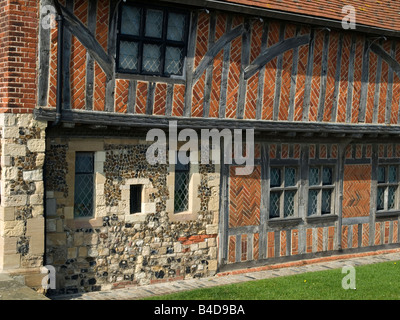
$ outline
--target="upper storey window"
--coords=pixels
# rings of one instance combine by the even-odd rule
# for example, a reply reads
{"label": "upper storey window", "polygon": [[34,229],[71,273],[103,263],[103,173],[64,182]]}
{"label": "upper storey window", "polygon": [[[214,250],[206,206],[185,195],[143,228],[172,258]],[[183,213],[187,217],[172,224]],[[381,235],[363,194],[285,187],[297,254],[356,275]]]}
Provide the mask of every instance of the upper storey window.
{"label": "upper storey window", "polygon": [[189,13],[165,7],[148,6],[141,4],[134,4],[123,4],[121,8],[118,35],[117,68],[119,72],[123,72],[136,74],[160,76],[166,77],[183,75],[184,61],[186,55],[189,20]]}

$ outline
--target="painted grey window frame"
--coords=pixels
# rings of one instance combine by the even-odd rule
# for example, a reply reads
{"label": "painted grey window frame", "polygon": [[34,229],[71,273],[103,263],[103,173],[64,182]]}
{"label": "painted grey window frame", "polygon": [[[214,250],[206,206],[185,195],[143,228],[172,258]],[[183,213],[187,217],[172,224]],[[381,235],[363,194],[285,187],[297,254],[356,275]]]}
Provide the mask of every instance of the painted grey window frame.
{"label": "painted grey window frame", "polygon": [[[307,169],[308,171],[308,179],[307,198],[306,217],[321,217],[329,215],[334,215],[335,213],[336,186],[336,165],[316,164],[310,164]],[[330,207],[331,209],[329,213],[322,213],[322,194],[324,190],[331,190],[331,196],[330,203],[331,203]],[[317,202],[317,213],[309,215],[310,197],[310,190],[318,191]],[[332,184],[326,185],[323,184],[323,168],[330,168],[332,171]],[[319,184],[310,185],[310,172],[312,168],[318,168],[320,177],[319,178]]]}
{"label": "painted grey window frame", "polygon": [[[393,211],[397,211],[400,209],[399,198],[399,194],[400,190],[399,186],[400,180],[399,181],[400,166],[397,164],[380,164],[377,166],[377,201],[375,207],[377,213],[388,212]],[[396,187],[395,198],[395,204],[394,208],[388,208],[389,196],[389,187]],[[379,192],[378,191],[380,188],[384,188],[384,207],[381,209],[378,208],[378,201],[379,195],[378,197]],[[396,167],[397,171],[396,182],[389,182],[389,167]],[[379,182],[379,168],[385,167],[385,182]]]}
{"label": "painted grey window frame", "polygon": [[[190,23],[190,14],[189,10],[176,6],[173,7],[169,6],[153,5],[141,2],[127,2],[120,5],[117,32],[116,61],[116,73],[122,75],[144,76],[144,77],[148,76],[166,78],[181,80],[185,77],[186,58],[188,49],[188,43]],[[139,34],[138,36],[123,34],[121,33],[122,15],[123,8],[127,6],[136,7],[141,9],[142,13]],[[120,54],[120,45],[122,41],[135,42],[139,44],[138,52],[138,70],[121,69],[119,66]],[[144,44],[159,44],[161,47],[161,68],[160,72],[147,72],[143,70],[142,66],[143,48]],[[146,14],[147,10],[159,10],[163,11],[163,21],[162,34],[161,38],[147,37],[145,35]],[[183,41],[176,41],[167,39],[168,20],[167,16],[171,13],[185,14],[185,27]],[[181,74],[170,74],[164,71],[165,64],[166,50],[167,46],[170,47],[182,48],[182,70]]]}
{"label": "painted grey window frame", "polygon": [[[298,218],[299,215],[298,204],[300,185],[300,165],[270,165],[269,168],[269,175],[270,179],[269,192],[268,216],[268,220],[283,220],[287,219]],[[285,199],[285,192],[295,192],[294,201],[294,211],[293,215],[285,216],[285,207],[284,203]],[[277,193],[280,192],[279,217],[271,217],[271,193]],[[294,186],[285,186],[285,172],[286,168],[296,168],[296,182]],[[281,186],[271,186],[271,173],[272,169],[280,169],[283,174],[281,177]]]}

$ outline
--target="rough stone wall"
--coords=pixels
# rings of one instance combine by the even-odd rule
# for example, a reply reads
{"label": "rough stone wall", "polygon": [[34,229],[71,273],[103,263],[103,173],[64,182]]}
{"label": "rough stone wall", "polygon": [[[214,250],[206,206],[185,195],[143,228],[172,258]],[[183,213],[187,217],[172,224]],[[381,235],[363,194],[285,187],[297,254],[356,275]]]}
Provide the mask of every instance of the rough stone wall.
{"label": "rough stone wall", "polygon": [[[217,251],[218,199],[219,176],[213,165],[200,165],[193,174],[193,191],[191,195],[195,204],[196,212],[175,215],[171,210],[171,200],[170,183],[173,178],[173,169],[166,165],[151,165],[146,162],[145,155],[147,147],[146,142],[138,139],[70,140],[56,139],[48,145],[46,191],[48,205],[46,262],[56,267],[57,275],[57,293],[68,293],[116,288],[133,285],[140,285],[172,280],[213,275],[217,267]],[[83,150],[86,146],[95,152],[95,211],[93,219],[73,219],[74,169],[75,152]],[[129,184],[143,184],[142,213],[129,214]]]}
{"label": "rough stone wall", "polygon": [[34,287],[40,286],[41,276],[38,268],[43,265],[44,243],[44,228],[43,205],[44,193],[43,172],[45,145],[45,129],[47,124],[33,120],[32,114],[0,114],[1,138],[1,195],[0,218],[0,270],[11,273],[28,274],[26,282]]}

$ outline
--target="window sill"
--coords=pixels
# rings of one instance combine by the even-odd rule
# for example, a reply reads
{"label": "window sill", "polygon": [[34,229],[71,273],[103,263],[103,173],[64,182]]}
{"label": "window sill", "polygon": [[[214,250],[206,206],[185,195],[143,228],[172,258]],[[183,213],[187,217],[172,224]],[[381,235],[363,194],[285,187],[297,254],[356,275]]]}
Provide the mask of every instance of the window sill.
{"label": "window sill", "polygon": [[393,210],[389,211],[382,211],[376,212],[376,218],[379,219],[396,218],[400,216],[400,210]]}
{"label": "window sill", "polygon": [[172,222],[188,221],[197,220],[198,216],[198,214],[187,211],[186,212],[172,213],[168,213],[169,219]]}
{"label": "window sill", "polygon": [[175,84],[186,84],[186,80],[182,77],[164,77],[160,76],[144,75],[127,73],[117,72],[116,74],[116,78],[118,79],[133,80],[149,82],[159,82]]}
{"label": "window sill", "polygon": [[269,220],[268,221],[268,226],[274,227],[287,226],[298,225],[302,223],[304,219],[300,218],[274,218]]}
{"label": "window sill", "polygon": [[69,219],[65,221],[67,226],[72,229],[89,228],[98,228],[103,226],[103,221],[101,217],[96,217],[98,218],[83,218]]}
{"label": "window sill", "polygon": [[338,220],[338,216],[334,214],[330,214],[328,215],[314,216],[310,216],[306,218],[306,222],[310,224],[315,223],[332,222],[333,222]]}

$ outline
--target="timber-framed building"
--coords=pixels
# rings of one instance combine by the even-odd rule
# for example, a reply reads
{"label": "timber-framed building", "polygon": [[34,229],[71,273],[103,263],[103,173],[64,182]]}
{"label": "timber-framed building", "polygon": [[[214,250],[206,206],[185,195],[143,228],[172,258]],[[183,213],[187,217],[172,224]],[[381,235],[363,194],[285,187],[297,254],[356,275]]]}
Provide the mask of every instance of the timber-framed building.
{"label": "timber-framed building", "polygon": [[[212,275],[225,271],[312,258],[400,249],[400,181],[400,21],[388,1],[346,1],[355,8],[356,29],[344,29],[341,0],[319,5],[309,1],[171,0],[150,1],[82,0],[0,0],[0,97],[1,157],[0,272],[25,275],[27,285],[40,289],[42,279],[41,266],[54,266],[56,273],[56,288],[49,291],[57,294],[85,292]],[[240,164],[151,164],[146,160],[147,132],[155,128],[168,130],[171,121],[176,121],[179,129],[254,129],[254,169],[250,175],[237,175],[235,170]]]}

